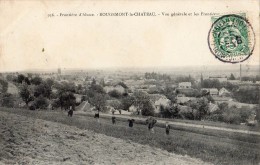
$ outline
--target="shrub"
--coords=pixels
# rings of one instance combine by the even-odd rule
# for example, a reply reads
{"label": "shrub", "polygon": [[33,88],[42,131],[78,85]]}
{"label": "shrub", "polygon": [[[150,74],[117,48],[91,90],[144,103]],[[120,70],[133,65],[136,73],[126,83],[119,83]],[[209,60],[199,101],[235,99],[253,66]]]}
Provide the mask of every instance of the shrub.
{"label": "shrub", "polygon": [[249,117],[253,112],[253,110],[248,107],[244,107],[240,108],[234,107],[227,108],[226,105],[227,104],[220,104],[220,110],[216,111],[207,118],[209,120],[215,121],[219,121],[228,123],[233,124],[238,124],[242,123],[247,122],[247,121]]}
{"label": "shrub", "polygon": [[126,96],[128,97],[124,97],[121,101],[121,103],[122,109],[127,110],[129,110],[129,107],[133,105],[135,100],[134,101],[134,97],[130,96]]}
{"label": "shrub", "polygon": [[9,93],[5,93],[4,95],[3,93],[2,102],[2,106],[7,107],[14,107],[14,99],[13,95]]}
{"label": "shrub", "polygon": [[35,99],[33,106],[35,106],[36,109],[47,109],[47,108],[49,104],[48,105],[48,100],[44,97],[43,96],[39,96],[39,97]]}
{"label": "shrub", "polygon": [[8,89],[8,82],[4,80],[0,79],[0,87],[2,87],[2,89],[0,89],[0,93],[3,92],[1,93],[6,93]]}
{"label": "shrub", "polygon": [[232,110],[223,113],[223,121],[227,123],[234,124],[240,124],[242,121],[241,117],[238,112],[234,109],[230,109]]}
{"label": "shrub", "polygon": [[31,79],[31,83],[35,85],[40,85],[42,82],[43,81],[41,77],[37,76]]}
{"label": "shrub", "polygon": [[142,115],[145,116],[154,116],[154,108],[150,102],[149,101],[147,102],[142,103],[144,104],[142,111]]}
{"label": "shrub", "polygon": [[260,107],[257,107],[256,110],[256,121],[257,119],[259,123],[260,121]]}
{"label": "shrub", "polygon": [[247,120],[252,113],[252,110],[248,107],[243,107],[239,109],[239,114],[241,118],[241,122],[247,122]]}
{"label": "shrub", "polygon": [[61,104],[59,99],[57,99],[53,101],[51,105],[52,105],[53,108],[58,108],[62,105]]}
{"label": "shrub", "polygon": [[179,111],[180,110],[176,107],[178,106],[165,107],[161,105],[160,106],[160,115],[165,118],[171,118],[180,116],[178,115]]}
{"label": "shrub", "polygon": [[121,93],[120,94],[117,90],[113,90],[109,92],[108,91],[108,95],[115,98],[120,98],[122,96]]}
{"label": "shrub", "polygon": [[247,88],[242,88],[238,90],[235,92],[234,93],[234,98],[240,102],[252,104],[258,104],[259,102],[260,95],[260,91],[259,87],[245,87]]}
{"label": "shrub", "polygon": [[179,110],[178,114],[180,118],[185,119],[190,119],[191,120],[195,118],[194,113],[193,111],[195,110],[190,107],[186,106],[179,106],[179,108],[178,106]]}

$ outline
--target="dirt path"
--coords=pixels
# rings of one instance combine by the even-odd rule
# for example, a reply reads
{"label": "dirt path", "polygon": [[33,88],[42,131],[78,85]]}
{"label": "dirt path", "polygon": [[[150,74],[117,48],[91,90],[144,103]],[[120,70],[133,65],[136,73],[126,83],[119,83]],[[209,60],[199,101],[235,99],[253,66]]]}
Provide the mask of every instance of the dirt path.
{"label": "dirt path", "polygon": [[0,164],[179,164],[209,164],[197,159],[191,158],[187,156],[178,155],[159,149],[144,145],[141,145],[133,142],[106,136],[102,134],[98,134],[88,130],[83,130],[70,126],[38,119],[29,118],[5,112],[0,112]]}
{"label": "dirt path", "polygon": [[[173,121],[169,121],[168,120],[169,124],[173,125],[189,127],[199,128],[206,129],[217,130],[229,132],[236,133],[240,133],[247,134],[256,135],[260,136],[260,132],[246,130],[236,129],[220,127],[214,126],[210,126],[198,124],[192,124],[179,122]],[[119,118],[130,119],[130,118],[138,120],[144,120],[144,119],[136,117],[131,116],[131,117],[125,115],[121,115],[116,117]],[[158,120],[157,118],[157,123],[165,124],[165,121],[163,120]],[[83,115],[87,113],[85,112],[75,112],[75,114],[83,114]],[[110,114],[102,114],[102,116],[107,116],[112,117],[112,115]]]}

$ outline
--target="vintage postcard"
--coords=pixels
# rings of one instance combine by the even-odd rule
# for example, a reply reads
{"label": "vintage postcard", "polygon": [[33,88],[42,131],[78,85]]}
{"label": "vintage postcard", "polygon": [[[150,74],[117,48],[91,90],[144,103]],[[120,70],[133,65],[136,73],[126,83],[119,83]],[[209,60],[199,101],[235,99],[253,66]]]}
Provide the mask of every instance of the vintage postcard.
{"label": "vintage postcard", "polygon": [[94,0],[90,1],[78,0],[73,1],[65,0],[0,0],[0,164],[199,164],[254,165],[260,163],[260,87],[259,12],[260,2],[256,0],[184,0],[160,0],[156,1],[148,0],[133,1],[125,0]]}

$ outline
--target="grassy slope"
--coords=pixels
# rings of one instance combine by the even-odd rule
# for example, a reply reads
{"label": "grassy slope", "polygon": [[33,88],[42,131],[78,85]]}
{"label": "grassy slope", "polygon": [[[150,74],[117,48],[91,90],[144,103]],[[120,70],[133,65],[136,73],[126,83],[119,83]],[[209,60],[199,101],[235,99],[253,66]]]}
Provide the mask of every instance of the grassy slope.
{"label": "grassy slope", "polygon": [[141,123],[139,124],[135,124],[133,128],[128,128],[126,121],[118,121],[116,125],[112,125],[110,120],[104,118],[100,118],[101,124],[97,124],[94,118],[89,116],[78,116],[76,115],[71,118],[67,117],[65,112],[60,112],[50,111],[46,112],[42,111],[34,111],[15,109],[0,108],[1,111],[6,111],[30,117],[39,118],[47,120],[75,126],[82,129],[87,129],[110,136],[127,140],[131,140],[138,143],[145,144],[167,150],[170,152],[174,152],[178,154],[186,154],[197,158],[201,158],[202,160],[211,162],[215,164],[256,164],[260,162],[260,136],[255,136],[235,133],[231,133],[216,131],[206,131],[192,128],[192,129],[177,127],[170,131],[170,136],[165,136],[165,128],[155,127],[155,134],[150,134],[147,129],[147,127]]}

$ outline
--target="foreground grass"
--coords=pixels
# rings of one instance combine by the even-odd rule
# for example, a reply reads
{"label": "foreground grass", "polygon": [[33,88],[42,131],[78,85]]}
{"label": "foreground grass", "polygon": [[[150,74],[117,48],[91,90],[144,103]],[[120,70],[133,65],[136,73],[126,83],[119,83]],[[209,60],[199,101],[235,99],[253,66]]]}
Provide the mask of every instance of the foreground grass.
{"label": "foreground grass", "polygon": [[127,142],[130,140],[138,143],[152,146],[164,149],[171,152],[184,155],[186,154],[192,157],[200,158],[205,161],[211,162],[215,164],[258,164],[260,161],[260,140],[259,136],[255,136],[235,133],[220,132],[209,130],[206,131],[192,128],[192,129],[176,127],[170,132],[170,136],[165,136],[165,129],[157,126],[154,134],[150,134],[146,126],[141,121],[137,121],[138,124],[134,124],[134,128],[128,128],[128,122],[121,120],[119,120],[116,125],[112,125],[111,120],[107,118],[101,118],[99,125],[93,117],[94,116],[82,116],[76,115],[71,118],[67,117],[66,112],[48,111],[33,111],[18,109],[14,109],[0,108],[0,110],[30,117],[42,119],[50,121],[58,122],[69,125],[78,127],[78,128],[90,130],[110,136],[123,139]]}

